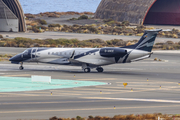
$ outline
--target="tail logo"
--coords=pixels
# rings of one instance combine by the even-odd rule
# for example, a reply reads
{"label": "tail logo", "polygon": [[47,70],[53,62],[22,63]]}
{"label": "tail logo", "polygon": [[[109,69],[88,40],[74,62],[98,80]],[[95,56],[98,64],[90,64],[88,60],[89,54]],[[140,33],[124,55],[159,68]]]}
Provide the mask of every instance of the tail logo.
{"label": "tail logo", "polygon": [[154,45],[154,41],[150,43],[146,43],[147,48],[148,47],[152,47]]}
{"label": "tail logo", "polygon": [[146,30],[144,34],[138,42],[139,43],[137,43],[134,45],[127,46],[123,48],[128,48],[141,50],[149,52],[151,52],[154,44],[154,42],[157,36],[158,32],[162,31],[162,29],[158,29],[154,30]]}
{"label": "tail logo", "polygon": [[[140,44],[137,48],[141,48],[146,46],[147,47],[152,47],[154,45],[154,41],[150,42],[151,39],[155,37],[156,36],[153,36],[149,39],[146,37],[147,40],[146,40]],[[149,41],[149,42],[148,43],[148,41]]]}

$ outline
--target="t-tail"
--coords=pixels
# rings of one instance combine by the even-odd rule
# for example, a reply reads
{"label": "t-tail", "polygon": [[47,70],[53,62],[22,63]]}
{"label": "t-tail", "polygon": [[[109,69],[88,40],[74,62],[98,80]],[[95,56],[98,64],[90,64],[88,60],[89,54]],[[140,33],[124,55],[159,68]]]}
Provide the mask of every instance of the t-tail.
{"label": "t-tail", "polygon": [[156,38],[158,33],[163,30],[161,29],[156,29],[154,30],[146,30],[144,34],[138,42],[137,44],[136,42],[136,44],[124,47],[124,48],[128,48],[133,49],[141,50],[149,52],[151,52]]}

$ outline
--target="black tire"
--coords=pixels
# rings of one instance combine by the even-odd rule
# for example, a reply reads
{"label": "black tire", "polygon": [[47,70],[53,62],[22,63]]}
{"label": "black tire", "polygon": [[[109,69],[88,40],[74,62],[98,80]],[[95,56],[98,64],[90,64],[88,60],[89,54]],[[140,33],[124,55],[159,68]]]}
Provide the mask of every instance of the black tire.
{"label": "black tire", "polygon": [[86,73],[90,73],[91,71],[91,69],[89,68],[85,68],[84,71]]}
{"label": "black tire", "polygon": [[105,70],[101,67],[98,67],[96,70],[100,73],[101,73]]}
{"label": "black tire", "polygon": [[24,68],[25,67],[21,66],[20,65],[19,70],[23,70]]}

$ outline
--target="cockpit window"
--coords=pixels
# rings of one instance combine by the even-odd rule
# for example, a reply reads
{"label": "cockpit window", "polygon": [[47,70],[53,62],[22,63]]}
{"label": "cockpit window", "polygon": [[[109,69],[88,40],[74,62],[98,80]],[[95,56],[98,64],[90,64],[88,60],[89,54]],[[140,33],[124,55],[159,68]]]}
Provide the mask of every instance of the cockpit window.
{"label": "cockpit window", "polygon": [[28,53],[28,50],[26,50],[22,53]]}
{"label": "cockpit window", "polygon": [[26,50],[22,53],[24,54],[28,54],[28,50]]}

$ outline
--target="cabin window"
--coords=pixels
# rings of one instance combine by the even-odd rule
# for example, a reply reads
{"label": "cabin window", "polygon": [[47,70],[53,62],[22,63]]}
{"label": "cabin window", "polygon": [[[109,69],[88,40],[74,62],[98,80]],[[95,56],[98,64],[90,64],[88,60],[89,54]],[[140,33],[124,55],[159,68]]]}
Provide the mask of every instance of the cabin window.
{"label": "cabin window", "polygon": [[54,52],[52,52],[52,55],[54,55]]}
{"label": "cabin window", "polygon": [[36,51],[36,49],[33,49],[33,53],[37,52]]}
{"label": "cabin window", "polygon": [[96,53],[93,54],[96,55]]}
{"label": "cabin window", "polygon": [[48,52],[48,55],[50,55],[50,52]]}

